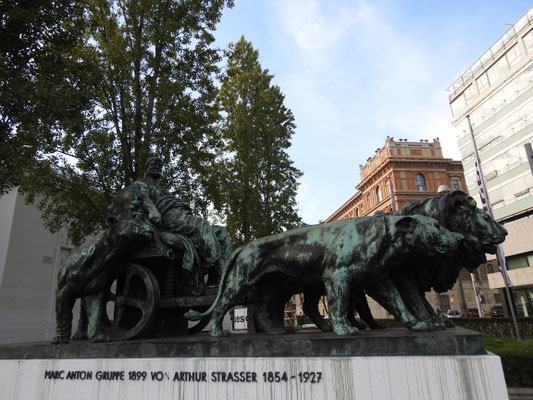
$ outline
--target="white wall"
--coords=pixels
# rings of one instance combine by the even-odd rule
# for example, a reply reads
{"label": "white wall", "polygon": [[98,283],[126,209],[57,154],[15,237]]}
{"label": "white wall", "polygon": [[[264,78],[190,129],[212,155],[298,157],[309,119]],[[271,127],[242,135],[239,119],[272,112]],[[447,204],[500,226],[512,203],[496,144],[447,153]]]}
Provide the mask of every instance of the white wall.
{"label": "white wall", "polygon": [[10,239],[11,230],[17,196],[17,191],[13,190],[5,195],[0,197],[0,286],[3,279],[4,271],[7,255]]}
{"label": "white wall", "polygon": [[529,252],[533,251],[533,242],[532,238],[533,228],[533,215],[529,216],[529,217],[506,223],[503,227],[508,231],[508,235],[503,243],[503,245],[505,256],[510,256]]}
{"label": "white wall", "polygon": [[14,190],[0,199],[0,343],[48,340],[53,336],[55,328],[55,315],[53,311],[55,295],[55,282],[61,261],[68,253],[68,249],[65,245],[66,239],[64,235],[52,234],[45,229],[42,223],[39,210],[34,206],[24,204],[24,197]]}

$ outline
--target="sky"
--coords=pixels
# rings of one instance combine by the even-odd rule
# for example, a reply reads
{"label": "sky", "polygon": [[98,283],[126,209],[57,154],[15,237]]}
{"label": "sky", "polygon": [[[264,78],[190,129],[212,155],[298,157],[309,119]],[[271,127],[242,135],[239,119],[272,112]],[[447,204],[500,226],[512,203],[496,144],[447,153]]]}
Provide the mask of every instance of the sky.
{"label": "sky", "polygon": [[504,34],[506,24],[514,24],[533,5],[528,1],[474,0],[464,1],[442,0],[373,0],[235,0],[234,8],[226,9],[215,33],[216,46],[225,49],[230,42],[237,42],[242,35],[258,50],[261,66],[275,76],[272,83],[278,85],[285,96],[285,106],[292,110],[297,127],[288,152],[296,167],[303,172],[297,197],[299,212],[305,224],[314,224],[325,219],[356,193],[355,187],[360,181],[359,167],[384,144],[387,136],[415,141],[439,138],[446,158],[460,159],[446,89]]}

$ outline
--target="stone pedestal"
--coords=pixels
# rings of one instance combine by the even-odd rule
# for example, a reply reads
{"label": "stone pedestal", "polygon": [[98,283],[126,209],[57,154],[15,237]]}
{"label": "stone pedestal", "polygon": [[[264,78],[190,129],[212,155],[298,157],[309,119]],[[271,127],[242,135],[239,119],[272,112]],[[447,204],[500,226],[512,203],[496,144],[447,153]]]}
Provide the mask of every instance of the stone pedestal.
{"label": "stone pedestal", "polygon": [[[343,338],[317,332],[283,336],[240,335],[219,339],[199,335],[184,338],[101,344],[81,342],[60,346],[46,344],[0,345],[0,398],[19,399],[122,399],[126,400],[145,399],[245,399],[377,399],[508,399],[499,357],[485,353],[480,334],[460,329],[428,334],[413,334],[404,329],[392,329],[385,331],[364,332],[360,337]],[[406,355],[406,351],[415,351],[417,355]]]}

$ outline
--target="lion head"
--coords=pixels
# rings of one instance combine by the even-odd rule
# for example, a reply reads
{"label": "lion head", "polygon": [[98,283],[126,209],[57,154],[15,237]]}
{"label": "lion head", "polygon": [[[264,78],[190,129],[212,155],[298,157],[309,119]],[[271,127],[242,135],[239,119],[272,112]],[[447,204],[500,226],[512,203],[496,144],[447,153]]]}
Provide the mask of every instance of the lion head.
{"label": "lion head", "polygon": [[393,246],[402,248],[408,250],[409,254],[439,255],[448,254],[456,250],[459,244],[464,238],[462,234],[448,230],[441,225],[438,221],[433,218],[420,215],[411,215],[413,216],[394,217],[390,217],[390,227],[391,241]]}
{"label": "lion head", "polygon": [[480,264],[486,262],[485,253],[496,254],[496,246],[504,241],[507,232],[504,227],[496,222],[486,213],[478,208],[474,199],[463,192],[459,191],[455,191],[445,196],[444,201],[448,215],[446,226],[453,231],[462,233],[465,237],[464,246],[465,253],[472,255],[471,260],[465,267],[470,270],[476,267]]}
{"label": "lion head", "polygon": [[[437,260],[420,260],[413,268],[409,267],[410,272],[422,290],[427,291],[432,287],[438,292],[449,290],[453,286],[457,279],[461,268],[465,267],[472,273],[478,266],[486,261],[485,253],[495,253],[497,244],[504,242],[507,231],[486,213],[477,208],[475,200],[462,191],[454,191],[443,196],[432,197],[421,201],[408,204],[399,210],[398,214],[405,215],[425,215],[436,219],[443,226],[451,231],[461,233],[464,237],[455,253],[451,255],[447,255]],[[430,262],[431,268],[427,268]]]}

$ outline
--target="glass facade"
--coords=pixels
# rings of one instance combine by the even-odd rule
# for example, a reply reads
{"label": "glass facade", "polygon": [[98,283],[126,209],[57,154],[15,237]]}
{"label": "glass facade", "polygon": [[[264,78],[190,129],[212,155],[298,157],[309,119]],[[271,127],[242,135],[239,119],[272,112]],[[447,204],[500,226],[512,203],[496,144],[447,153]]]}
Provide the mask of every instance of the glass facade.
{"label": "glass facade", "polygon": [[[530,31],[524,35],[522,39],[525,43],[532,38],[526,38],[526,36],[530,34],[533,17],[533,7],[514,24],[514,25],[507,30],[503,36],[499,39],[469,68],[449,87],[447,91],[450,97],[453,97],[457,92],[461,91],[465,83],[473,76],[477,74],[479,70],[488,65],[494,60],[495,56],[513,40],[520,35],[522,30]],[[525,29],[528,25],[530,29]]]}
{"label": "glass facade", "polygon": [[[514,79],[507,83],[496,92],[486,98],[474,109],[470,113],[470,120],[476,134],[476,142],[480,135],[485,133],[487,129],[494,134],[506,133],[513,126],[508,123],[505,118],[496,116],[496,121],[489,121],[489,119],[526,92],[533,86],[533,64],[530,64],[516,75]],[[462,139],[470,133],[466,119],[463,119],[455,125],[458,140]],[[533,116],[531,113],[531,100],[528,105],[528,109],[521,110],[520,116],[530,123]],[[483,127],[482,125],[486,120],[490,127]],[[477,127],[482,128],[482,132],[477,132]],[[518,114],[514,116],[515,120],[520,118]],[[474,154],[472,148],[467,154]],[[479,148],[484,145],[478,145]],[[466,157],[462,154],[462,158]],[[463,148],[460,153],[463,153]]]}
{"label": "glass facade", "polygon": [[[512,67],[516,65],[521,61],[521,57],[518,45],[514,45],[489,68],[476,79],[477,92],[481,93],[497,83],[510,71]],[[476,93],[473,85],[469,85],[451,104],[453,116],[458,116],[471,102],[474,98]]]}
{"label": "glass facade", "polygon": [[523,40],[526,51],[528,54],[532,52],[533,50],[533,30],[530,30],[527,34],[523,36]]}
{"label": "glass facade", "polygon": [[[529,279],[533,261],[533,242],[529,245],[528,237],[533,226],[528,222],[533,213],[533,174],[530,168],[524,145],[533,142],[533,11],[532,7],[451,86],[448,91],[459,148],[465,173],[466,189],[480,206],[480,200],[475,163],[474,144],[469,124],[470,122],[495,219],[508,226],[509,234],[504,244],[507,265],[515,280],[514,295],[517,315],[533,317],[533,281]],[[486,269],[492,274],[500,274],[498,268],[489,264]]]}
{"label": "glass facade", "polygon": [[[533,177],[528,167],[528,161],[524,147],[525,143],[533,143],[533,61],[523,67],[510,79],[496,91],[485,98],[470,110],[470,118],[483,169],[489,192],[490,199],[495,210],[511,205],[525,198],[531,197],[533,202]],[[462,118],[455,125],[459,142],[462,161],[465,168],[465,178],[468,190],[479,202],[474,161],[474,149],[466,118]],[[487,70],[487,72],[494,68],[503,70],[500,64],[500,60],[505,59],[507,64],[513,59],[509,57],[503,57]],[[515,45],[506,54],[519,46]]]}
{"label": "glass facade", "polygon": [[533,288],[528,288],[526,289],[514,289],[513,292],[516,307],[517,317],[533,317]]}

